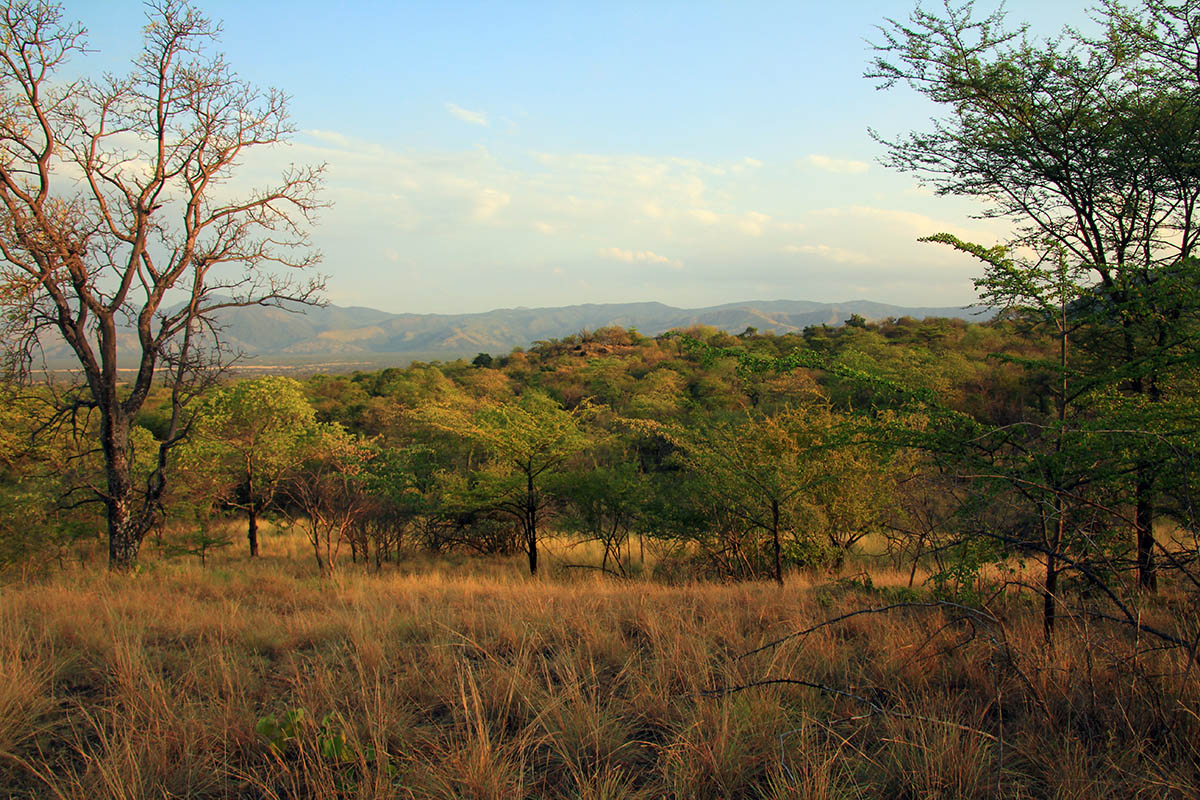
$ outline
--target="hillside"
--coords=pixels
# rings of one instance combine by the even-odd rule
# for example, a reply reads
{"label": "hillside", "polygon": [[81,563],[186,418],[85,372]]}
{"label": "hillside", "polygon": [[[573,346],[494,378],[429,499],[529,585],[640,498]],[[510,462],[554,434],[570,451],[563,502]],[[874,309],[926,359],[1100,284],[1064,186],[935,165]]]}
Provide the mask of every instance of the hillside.
{"label": "hillside", "polygon": [[[684,309],[654,302],[619,304],[584,304],[553,308],[510,308],[470,314],[395,314],[364,307],[329,306],[294,310],[256,307],[227,310],[219,316],[225,343],[246,357],[242,364],[251,367],[268,359],[277,364],[314,365],[335,369],[340,365],[361,366],[417,360],[450,360],[483,352],[500,354],[544,340],[609,326],[632,327],[647,335],[703,324],[737,334],[752,326],[763,333],[799,332],[810,325],[839,325],[856,313],[869,320],[908,316],[919,318],[930,316],[980,320],[987,313],[963,307],[905,307],[862,300],[839,303],[772,300],[724,304],[705,308]],[[45,342],[47,359],[55,367],[69,366],[70,356],[62,342]],[[131,331],[125,344],[127,353],[134,353],[135,342]]]}

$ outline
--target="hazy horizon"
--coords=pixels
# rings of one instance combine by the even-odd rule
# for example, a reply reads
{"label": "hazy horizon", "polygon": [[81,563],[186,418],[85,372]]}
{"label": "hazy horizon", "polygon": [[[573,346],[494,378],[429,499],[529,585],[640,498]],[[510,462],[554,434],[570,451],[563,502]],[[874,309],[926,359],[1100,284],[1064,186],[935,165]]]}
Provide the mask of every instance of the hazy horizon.
{"label": "hazy horizon", "polygon": [[330,301],[329,305],[347,309],[361,308],[400,316],[411,315],[459,316],[487,314],[496,312],[570,308],[580,306],[659,305],[683,311],[694,311],[729,306],[752,306],[765,303],[811,303],[822,306],[852,305],[866,303],[904,308],[957,308],[968,309],[972,307],[984,308],[977,299],[971,302],[959,304],[911,303],[898,303],[883,299],[860,297],[837,300],[824,300],[790,297],[780,297],[774,298],[759,297],[724,301],[702,305],[687,306],[656,299],[621,301],[589,301],[585,300],[547,305],[519,305],[497,306],[471,311],[425,311],[405,309],[395,310],[365,303],[339,303]]}

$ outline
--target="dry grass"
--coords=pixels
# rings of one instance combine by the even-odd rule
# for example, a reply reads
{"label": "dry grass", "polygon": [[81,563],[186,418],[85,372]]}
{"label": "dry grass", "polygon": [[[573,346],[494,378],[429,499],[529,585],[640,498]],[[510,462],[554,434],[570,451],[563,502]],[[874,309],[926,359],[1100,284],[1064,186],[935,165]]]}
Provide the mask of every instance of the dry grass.
{"label": "dry grass", "polygon": [[[1116,629],[1067,625],[1061,647],[1044,649],[1034,604],[1018,598],[999,609],[1002,626],[969,625],[941,609],[907,609],[857,616],[744,659],[738,656],[779,636],[858,608],[886,604],[893,589],[864,589],[793,578],[783,589],[767,584],[665,586],[574,572],[531,582],[520,574],[520,561],[427,561],[375,576],[346,571],[334,582],[315,580],[307,554],[279,539],[256,564],[231,550],[209,566],[159,563],[136,575],[118,578],[90,570],[3,589],[0,612],[0,795],[16,797],[99,798],[661,798],[1110,798],[1200,796],[1200,677],[1174,652],[1156,650]],[[274,747],[255,725],[296,709],[307,712]],[[782,683],[724,692],[775,677],[804,680],[855,696]],[[897,572],[872,575],[876,588],[905,582]]]}

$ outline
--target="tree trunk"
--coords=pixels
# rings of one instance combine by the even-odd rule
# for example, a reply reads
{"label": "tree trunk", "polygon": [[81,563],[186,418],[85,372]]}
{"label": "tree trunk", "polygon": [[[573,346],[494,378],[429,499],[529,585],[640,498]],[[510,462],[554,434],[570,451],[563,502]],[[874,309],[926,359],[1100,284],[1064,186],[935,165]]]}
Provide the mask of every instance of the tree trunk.
{"label": "tree trunk", "polygon": [[779,532],[779,520],[780,516],[779,503],[776,501],[772,501],[772,531],[773,537],[775,582],[781,587],[783,583],[781,553],[781,546]]}
{"label": "tree trunk", "polygon": [[248,538],[250,557],[259,557],[258,526],[258,509],[255,503],[251,502],[248,508]]}
{"label": "tree trunk", "polygon": [[[1055,526],[1053,535],[1048,543],[1046,559],[1046,570],[1044,579],[1043,616],[1044,639],[1047,644],[1052,643],[1057,614],[1057,580],[1058,576],[1057,557],[1063,544],[1066,526],[1064,502],[1060,496],[1056,496],[1054,503],[1055,515]],[[1044,535],[1046,531],[1046,524],[1043,516],[1042,525]]]}
{"label": "tree trunk", "polygon": [[529,568],[531,576],[536,576],[538,567],[538,552],[536,535],[527,535],[528,560]]}
{"label": "tree trunk", "polygon": [[1135,520],[1137,544],[1137,560],[1139,585],[1144,591],[1157,592],[1157,579],[1154,552],[1155,541],[1153,532],[1154,512],[1152,481],[1150,475],[1151,467],[1147,465],[1139,465],[1137,473]]}
{"label": "tree trunk", "polygon": [[[1153,488],[1154,482],[1154,466],[1141,460],[1136,466],[1135,507],[1135,529],[1139,588],[1150,593],[1157,592],[1157,579],[1154,552],[1155,543],[1153,525],[1155,513]],[[1151,373],[1134,380],[1134,392],[1146,398],[1152,403],[1161,402],[1161,395],[1155,375]],[[1132,361],[1132,350],[1126,356]]]}
{"label": "tree trunk", "polygon": [[537,536],[537,508],[533,474],[531,470],[527,470],[527,492],[524,524],[527,543],[529,568],[531,577],[537,575],[538,561]]}
{"label": "tree trunk", "polygon": [[107,491],[105,499],[109,545],[109,569],[116,571],[130,571],[136,566],[140,545],[148,526],[143,515],[137,514],[134,509],[135,499],[130,476],[129,451],[129,423],[120,410],[102,416],[101,425],[102,450],[105,458]]}
{"label": "tree trunk", "polygon": [[108,510],[107,517],[109,544],[109,566],[110,570],[127,572],[132,570],[136,565],[142,537],[139,524],[130,512],[131,497],[110,499],[107,503]]}
{"label": "tree trunk", "polygon": [[1044,639],[1048,645],[1052,640],[1056,617],[1056,602],[1057,580],[1058,574],[1056,557],[1053,552],[1047,555],[1044,585],[1043,619]]}

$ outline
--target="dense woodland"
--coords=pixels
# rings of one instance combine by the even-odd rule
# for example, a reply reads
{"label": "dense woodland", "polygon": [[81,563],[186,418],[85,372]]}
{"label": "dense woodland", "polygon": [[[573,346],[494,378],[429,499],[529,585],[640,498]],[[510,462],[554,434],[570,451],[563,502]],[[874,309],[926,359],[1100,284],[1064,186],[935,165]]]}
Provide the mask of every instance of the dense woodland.
{"label": "dense woodland", "polygon": [[[1122,374],[1074,393],[1064,414],[1060,344],[1044,320],[1010,314],[984,324],[952,319],[853,320],[846,327],[811,327],[801,336],[697,329],[650,339],[620,328],[584,332],[500,356],[295,380],[269,376],[224,382],[207,393],[174,466],[159,525],[150,535],[155,555],[182,557],[232,546],[258,556],[262,520],[304,531],[311,544],[315,568],[327,576],[351,563],[382,571],[415,551],[525,554],[530,574],[539,572],[539,543],[552,537],[600,543],[602,560],[587,566],[630,578],[642,568],[647,542],[656,554],[653,578],[783,579],[788,571],[833,569],[859,553],[886,556],[915,576],[919,568],[947,595],[976,591],[981,573],[1003,569],[1044,597],[1046,636],[1051,635],[1061,592],[1070,590],[1109,614],[1128,612],[1123,601],[1135,587],[1194,575],[1197,389],[1190,354],[1156,374],[1158,397],[1149,408],[1127,389]],[[13,393],[6,404],[3,560],[8,571],[50,570],[95,550],[104,522],[94,498],[101,480],[86,413],[68,421],[49,413],[54,382]],[[131,459],[148,481],[170,410],[152,400],[136,419]],[[1138,552],[1136,464],[1154,460],[1154,548]],[[229,529],[233,518],[246,532],[234,540]]]}

